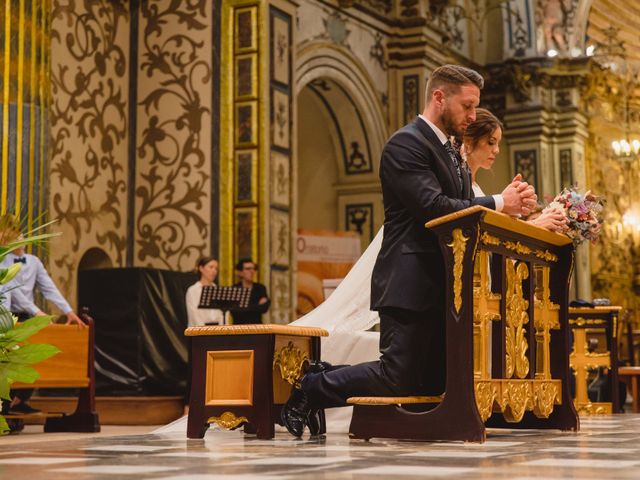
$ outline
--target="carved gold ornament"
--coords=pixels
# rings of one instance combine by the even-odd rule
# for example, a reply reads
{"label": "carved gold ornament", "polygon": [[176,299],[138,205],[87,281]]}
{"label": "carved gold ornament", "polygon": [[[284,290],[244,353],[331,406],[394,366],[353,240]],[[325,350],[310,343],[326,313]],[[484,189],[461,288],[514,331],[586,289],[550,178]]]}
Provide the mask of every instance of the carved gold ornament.
{"label": "carved gold ornament", "polygon": [[506,305],[506,377],[511,378],[515,375],[519,378],[525,378],[529,371],[529,361],[526,355],[528,347],[524,325],[530,321],[527,311],[529,302],[523,298],[522,282],[529,277],[528,266],[524,263],[507,260],[506,264],[507,282]]}
{"label": "carved gold ornament", "polygon": [[534,407],[533,411],[537,418],[548,418],[553,411],[555,404],[559,404],[561,399],[559,390],[556,384],[549,382],[536,382],[534,385],[534,397],[533,401]]}
{"label": "carved gold ornament", "polygon": [[506,387],[503,386],[503,402],[504,406],[503,413],[505,420],[511,423],[516,423],[521,421],[526,411],[533,409],[532,386],[530,382],[507,382]]}
{"label": "carved gold ornament", "polygon": [[457,313],[459,314],[462,306],[462,286],[463,264],[464,255],[466,248],[466,244],[469,238],[464,236],[461,229],[459,228],[453,230],[452,234],[453,236],[453,242],[446,245],[452,248],[454,257],[454,267],[453,271],[454,285],[454,305]]}
{"label": "carved gold ornament", "polygon": [[537,279],[536,292],[536,298],[534,302],[534,323],[536,343],[536,371],[535,376],[539,379],[551,379],[550,362],[550,344],[551,340],[550,329],[560,329],[559,316],[560,307],[552,302],[550,298],[550,267],[546,266],[535,266]]}
{"label": "carved gold ornament", "polygon": [[521,242],[503,241],[496,237],[491,235],[485,231],[482,234],[480,238],[481,243],[488,246],[503,246],[507,249],[519,254],[528,255],[534,255],[543,260],[550,262],[558,262],[558,256],[548,250],[540,250],[531,248],[521,243]]}
{"label": "carved gold ornament", "polygon": [[490,379],[490,371],[489,371],[491,351],[491,322],[501,320],[500,309],[500,305],[501,295],[492,292],[490,286],[489,253],[485,250],[479,250],[476,254],[475,264],[477,275],[477,286],[474,290],[474,377],[480,379]]}
{"label": "carved gold ornament", "polygon": [[273,363],[273,368],[279,367],[279,369],[282,379],[288,383],[295,386],[299,386],[299,382],[303,374],[305,364],[310,360],[307,352],[302,350],[297,347],[290,341],[286,346],[281,348],[280,351],[275,353]]}
{"label": "carved gold ornament", "polygon": [[245,416],[237,417],[232,412],[226,411],[219,417],[211,416],[207,421],[207,423],[215,423],[224,429],[229,430],[235,429],[244,423],[248,423],[248,419]]}
{"label": "carved gold ornament", "polygon": [[498,389],[497,389],[496,385],[489,381],[482,382],[475,382],[475,396],[477,409],[483,422],[485,422],[491,415],[493,411],[493,405],[496,398]]}

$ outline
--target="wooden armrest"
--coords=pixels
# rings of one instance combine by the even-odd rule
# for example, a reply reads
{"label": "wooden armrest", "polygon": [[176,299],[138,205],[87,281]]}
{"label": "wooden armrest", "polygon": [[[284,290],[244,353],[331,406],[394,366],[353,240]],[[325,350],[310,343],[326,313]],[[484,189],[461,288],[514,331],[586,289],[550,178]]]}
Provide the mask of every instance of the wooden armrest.
{"label": "wooden armrest", "polygon": [[347,404],[362,405],[391,405],[414,404],[437,403],[441,403],[444,397],[442,396],[407,396],[405,397],[351,397],[347,399]]}

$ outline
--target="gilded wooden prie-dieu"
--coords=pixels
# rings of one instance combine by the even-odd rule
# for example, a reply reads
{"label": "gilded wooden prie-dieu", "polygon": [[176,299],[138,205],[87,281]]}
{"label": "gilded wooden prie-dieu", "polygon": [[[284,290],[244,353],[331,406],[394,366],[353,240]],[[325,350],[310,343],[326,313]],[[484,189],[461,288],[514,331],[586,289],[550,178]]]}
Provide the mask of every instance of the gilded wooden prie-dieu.
{"label": "gilded wooden prie-dieu", "polygon": [[415,404],[405,410],[403,404],[417,403],[415,397],[380,399],[349,399],[355,406],[350,429],[351,436],[357,438],[381,437],[426,440],[459,440],[481,442],[486,439],[485,426],[517,428],[549,428],[578,431],[579,423],[569,388],[568,282],[573,265],[573,247],[570,239],[482,207],[473,207],[432,221],[425,225],[437,235],[446,266],[446,390],[440,398],[426,399],[421,410]]}
{"label": "gilded wooden prie-dieu", "polygon": [[[191,340],[192,351],[191,372],[192,376],[187,433],[188,438],[202,438],[211,423],[226,429],[234,429],[244,425],[244,433],[255,433],[259,439],[272,439],[275,433],[274,424],[280,422],[280,409],[290,395],[292,386],[298,383],[308,360],[320,360],[320,337],[328,335],[327,331],[319,328],[261,324],[254,325],[210,326],[190,327],[184,332]],[[324,413],[320,411],[321,433],[325,433]]]}

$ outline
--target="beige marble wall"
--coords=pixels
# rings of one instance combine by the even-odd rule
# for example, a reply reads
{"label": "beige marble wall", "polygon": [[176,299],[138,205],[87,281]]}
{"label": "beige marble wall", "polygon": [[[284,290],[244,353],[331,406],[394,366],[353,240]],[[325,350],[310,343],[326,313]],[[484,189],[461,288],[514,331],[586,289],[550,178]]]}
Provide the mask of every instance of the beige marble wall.
{"label": "beige marble wall", "polygon": [[200,256],[209,254],[210,247],[211,189],[211,166],[212,24],[212,2],[204,0],[190,1],[161,0],[141,3],[139,30],[137,88],[138,103],[136,140],[137,154],[135,178],[135,240],[134,265],[179,270],[191,270]]}
{"label": "beige marble wall", "polygon": [[76,273],[82,256],[89,248],[98,247],[104,251],[114,266],[121,266],[125,263],[127,207],[128,92],[129,74],[129,18],[128,3],[53,0],[51,35],[51,134],[49,178],[49,217],[60,221],[53,229],[61,232],[62,236],[51,241],[49,270],[55,282],[73,306],[76,301]]}

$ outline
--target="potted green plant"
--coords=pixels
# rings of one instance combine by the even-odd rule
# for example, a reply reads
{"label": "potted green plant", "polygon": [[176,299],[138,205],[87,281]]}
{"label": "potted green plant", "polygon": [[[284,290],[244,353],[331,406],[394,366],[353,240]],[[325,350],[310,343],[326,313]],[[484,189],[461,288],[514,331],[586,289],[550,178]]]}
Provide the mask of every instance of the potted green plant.
{"label": "potted green plant", "polygon": [[[27,341],[32,335],[44,328],[52,322],[52,316],[44,316],[32,318],[20,323],[3,304],[8,290],[0,290],[0,398],[10,401],[10,385],[14,382],[32,383],[40,376],[32,365],[51,357],[60,351],[54,346],[45,344],[31,344]],[[31,235],[25,238],[20,237],[21,226],[19,221],[11,214],[0,215],[0,262],[9,253],[19,247],[34,244],[50,237],[55,234],[47,234]],[[7,285],[19,271],[23,264],[17,263],[7,268],[0,268],[0,286]],[[5,434],[10,430],[5,418],[0,414],[0,434]]]}

